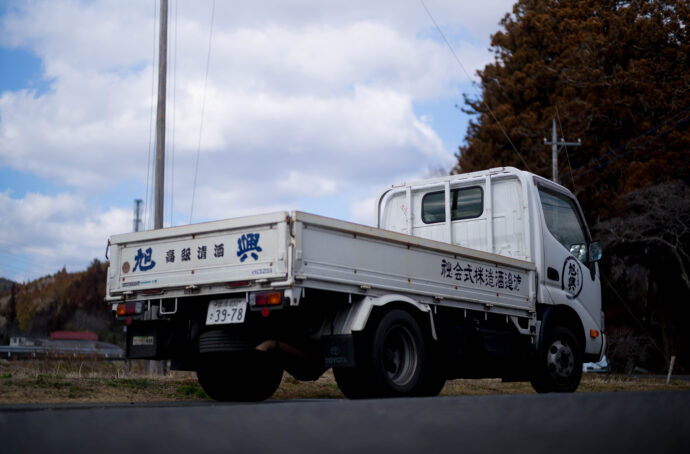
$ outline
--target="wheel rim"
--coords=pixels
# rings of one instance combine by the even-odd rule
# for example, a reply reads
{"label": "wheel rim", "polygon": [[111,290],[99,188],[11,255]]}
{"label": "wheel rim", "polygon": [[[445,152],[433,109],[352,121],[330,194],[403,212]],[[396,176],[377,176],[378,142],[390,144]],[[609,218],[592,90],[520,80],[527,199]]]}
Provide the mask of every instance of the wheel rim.
{"label": "wheel rim", "polygon": [[387,334],[384,344],[383,353],[384,369],[389,380],[393,384],[399,387],[403,387],[409,384],[412,380],[417,369],[418,357],[417,347],[412,334],[405,326],[393,326]]}
{"label": "wheel rim", "polygon": [[546,357],[548,372],[554,377],[558,379],[567,379],[573,374],[575,367],[575,355],[569,344],[560,339],[553,342],[550,346]]}

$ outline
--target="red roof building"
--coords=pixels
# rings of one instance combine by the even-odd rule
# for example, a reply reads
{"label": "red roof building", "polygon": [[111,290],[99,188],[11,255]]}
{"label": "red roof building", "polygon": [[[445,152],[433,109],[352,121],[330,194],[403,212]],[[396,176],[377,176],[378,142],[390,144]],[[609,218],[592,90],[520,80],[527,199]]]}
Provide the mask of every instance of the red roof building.
{"label": "red roof building", "polygon": [[98,341],[98,336],[96,333],[87,331],[82,332],[64,331],[56,331],[50,333],[50,340],[81,340]]}

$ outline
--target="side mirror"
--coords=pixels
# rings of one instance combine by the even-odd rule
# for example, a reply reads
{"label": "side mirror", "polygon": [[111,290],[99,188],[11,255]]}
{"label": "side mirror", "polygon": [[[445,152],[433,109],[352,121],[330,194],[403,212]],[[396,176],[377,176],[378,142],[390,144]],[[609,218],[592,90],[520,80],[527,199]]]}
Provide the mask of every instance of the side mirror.
{"label": "side mirror", "polygon": [[599,261],[602,257],[603,250],[602,247],[601,243],[597,241],[590,243],[589,250],[589,256],[588,258],[590,263],[593,263]]}

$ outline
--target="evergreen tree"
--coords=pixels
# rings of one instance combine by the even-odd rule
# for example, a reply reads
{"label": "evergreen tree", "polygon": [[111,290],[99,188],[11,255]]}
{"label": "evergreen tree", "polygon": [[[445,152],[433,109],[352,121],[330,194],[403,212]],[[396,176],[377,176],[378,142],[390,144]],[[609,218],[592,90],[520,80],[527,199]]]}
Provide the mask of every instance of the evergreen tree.
{"label": "evergreen tree", "polygon": [[690,119],[690,4],[685,0],[519,0],[501,22],[501,29],[491,37],[495,61],[479,71],[481,95],[479,99],[465,99],[465,111],[476,116],[457,155],[456,173],[511,165],[551,178],[551,149],[543,144],[543,137],[551,138],[552,118],[557,118],[558,138],[582,139],[582,146],[559,155],[559,180],[576,194],[596,235],[605,242],[605,259],[602,266],[604,301],[610,345],[609,353],[650,351],[632,358],[626,353],[613,360],[659,370],[672,354],[678,355],[680,368],[690,370],[690,333],[683,326],[690,314],[690,218],[689,181]]}
{"label": "evergreen tree", "polygon": [[466,112],[477,115],[468,128],[465,145],[460,146],[455,173],[509,165],[525,168],[521,156],[533,172],[551,178],[551,152],[543,143],[544,136],[550,138],[552,120],[555,116],[561,126],[557,137],[582,138],[582,146],[558,157],[561,183],[571,187],[584,203],[590,219],[595,220],[602,211],[605,216],[615,196],[661,181],[689,178],[687,152],[690,148],[690,23],[690,4],[684,1],[658,0],[640,1],[590,0],[518,0],[511,13],[501,21],[501,30],[491,37],[495,60],[480,72],[481,99],[466,99]]}

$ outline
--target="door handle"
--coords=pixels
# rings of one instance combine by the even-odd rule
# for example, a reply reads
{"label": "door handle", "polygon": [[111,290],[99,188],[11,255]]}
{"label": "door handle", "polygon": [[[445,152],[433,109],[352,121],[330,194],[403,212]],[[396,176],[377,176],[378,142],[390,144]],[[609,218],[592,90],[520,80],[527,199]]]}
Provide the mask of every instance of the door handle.
{"label": "door handle", "polygon": [[547,277],[551,280],[555,281],[559,281],[559,272],[555,269],[551,267],[548,267],[547,270]]}

